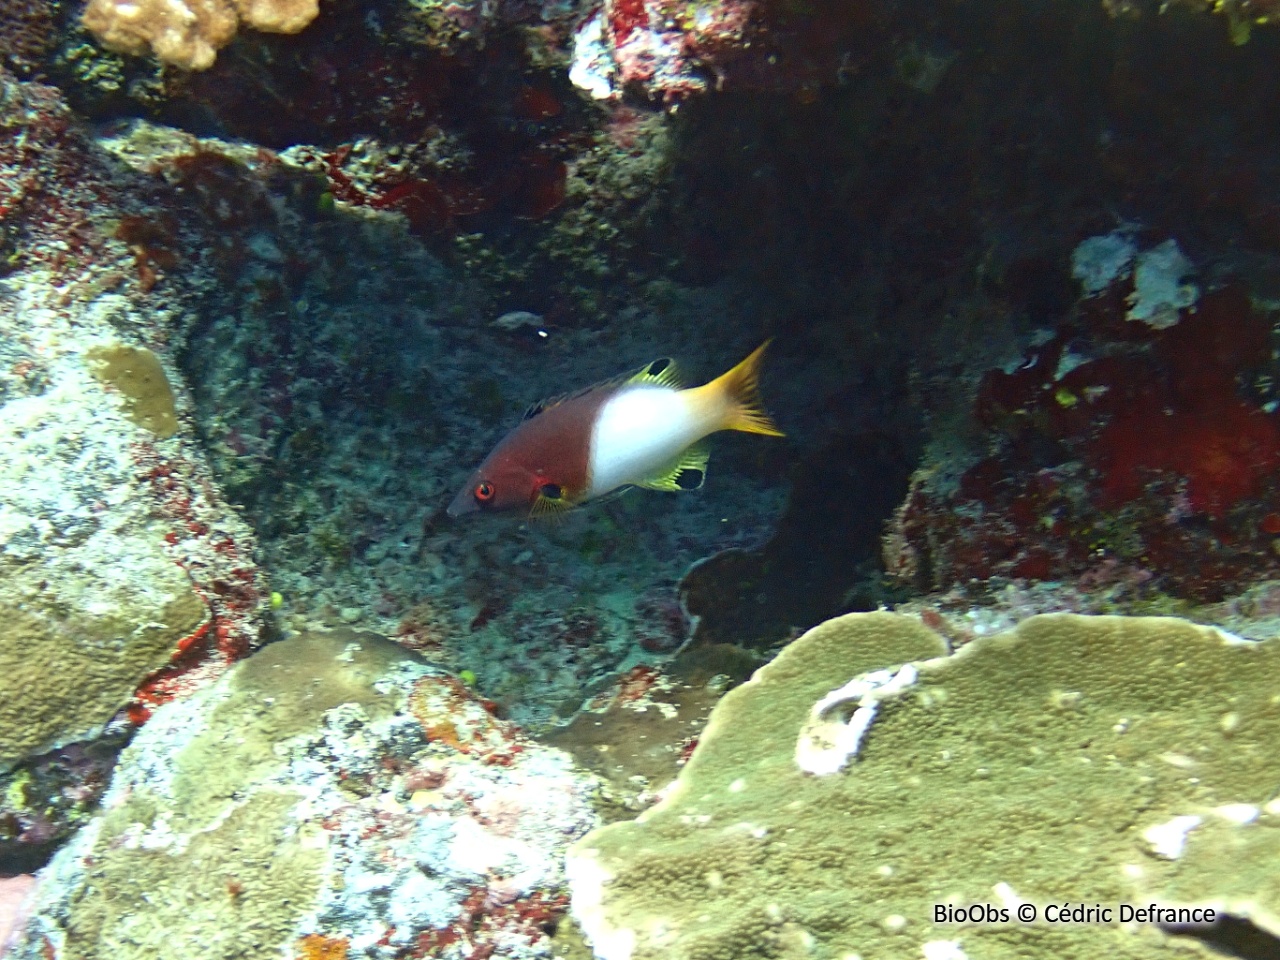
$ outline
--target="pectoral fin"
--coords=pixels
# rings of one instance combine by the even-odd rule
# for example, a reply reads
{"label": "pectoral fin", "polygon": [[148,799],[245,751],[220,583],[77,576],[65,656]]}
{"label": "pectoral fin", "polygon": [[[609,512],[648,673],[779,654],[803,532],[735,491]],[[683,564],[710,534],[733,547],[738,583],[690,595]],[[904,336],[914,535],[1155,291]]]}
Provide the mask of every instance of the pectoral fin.
{"label": "pectoral fin", "polygon": [[555,484],[545,484],[536,492],[531,506],[530,517],[537,519],[548,519],[555,520],[559,519],[575,505],[566,497],[563,488]]}

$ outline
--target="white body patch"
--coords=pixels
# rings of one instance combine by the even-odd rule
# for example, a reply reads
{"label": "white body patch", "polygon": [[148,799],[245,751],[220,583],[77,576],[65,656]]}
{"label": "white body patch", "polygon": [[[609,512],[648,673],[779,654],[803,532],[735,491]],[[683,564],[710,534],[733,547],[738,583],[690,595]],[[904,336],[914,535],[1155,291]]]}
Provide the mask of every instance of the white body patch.
{"label": "white body patch", "polygon": [[680,453],[718,427],[700,404],[690,402],[689,395],[696,392],[658,386],[637,386],[625,388],[602,405],[593,427],[590,446],[588,498],[595,498],[623,486],[650,478],[673,461]]}

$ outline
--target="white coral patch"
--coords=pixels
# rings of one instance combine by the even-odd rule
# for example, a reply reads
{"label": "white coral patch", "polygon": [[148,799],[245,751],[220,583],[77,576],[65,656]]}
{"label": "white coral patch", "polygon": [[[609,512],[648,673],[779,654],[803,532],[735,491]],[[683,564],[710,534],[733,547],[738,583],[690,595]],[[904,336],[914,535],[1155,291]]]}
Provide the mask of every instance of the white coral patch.
{"label": "white coral patch", "polygon": [[819,776],[829,775],[843,769],[851,757],[856,757],[864,737],[876,715],[880,701],[901,692],[916,682],[917,670],[908,663],[897,671],[879,670],[858,676],[840,688],[831,692],[814,704],[797,740],[795,751],[795,762],[803,771]]}
{"label": "white coral patch", "polygon": [[1134,292],[1127,298],[1131,306],[1126,315],[1126,319],[1139,321],[1157,329],[1169,328],[1178,322],[1179,311],[1194,305],[1199,296],[1199,288],[1183,280],[1193,269],[1193,264],[1184,256],[1175,240],[1171,239],[1138,255],[1134,272]]}
{"label": "white coral patch", "polygon": [[1006,882],[1002,881],[993,885],[992,889],[995,896],[1002,906],[1008,909],[1015,909],[1025,902],[1012,886]]}
{"label": "white coral patch", "polygon": [[604,910],[605,888],[614,876],[600,864],[595,850],[571,852],[566,861],[565,870],[571,893],[571,913],[591,945],[597,960],[631,960],[636,944],[636,935],[633,929],[612,926]]}
{"label": "white coral patch", "polygon": [[1248,646],[1255,647],[1259,645],[1259,641],[1246,638],[1218,627],[1211,627],[1210,629],[1217,633],[1225,644],[1232,646]]}
{"label": "white coral patch", "polygon": [[1204,821],[1201,817],[1193,815],[1176,816],[1164,823],[1148,827],[1141,836],[1151,845],[1153,853],[1162,858],[1171,860],[1179,858],[1183,852],[1188,834]]}
{"label": "white coral patch", "polygon": [[1254,805],[1242,803],[1220,805],[1214,808],[1212,812],[1219,817],[1231,823],[1238,825],[1245,825],[1253,822],[1259,817],[1261,810]]}
{"label": "white coral patch", "polygon": [[1087,238],[1076,247],[1072,255],[1072,276],[1081,283],[1085,296],[1094,296],[1104,291],[1115,281],[1129,276],[1137,249],[1131,237],[1125,232],[1117,231],[1110,234]]}
{"label": "white coral patch", "polygon": [[969,960],[961,948],[959,940],[936,940],[925,942],[922,946],[923,960]]}
{"label": "white coral patch", "polygon": [[569,78],[574,85],[596,99],[611,99],[616,96],[615,84],[617,69],[604,38],[604,19],[602,10],[598,12],[580,27],[574,38],[573,49]]}

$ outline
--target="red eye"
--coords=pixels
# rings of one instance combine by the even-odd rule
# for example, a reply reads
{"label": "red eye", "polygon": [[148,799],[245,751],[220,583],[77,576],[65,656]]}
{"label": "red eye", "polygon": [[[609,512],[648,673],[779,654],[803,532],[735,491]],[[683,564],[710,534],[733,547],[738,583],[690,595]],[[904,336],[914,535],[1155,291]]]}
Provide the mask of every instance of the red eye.
{"label": "red eye", "polygon": [[477,501],[483,503],[489,502],[494,498],[496,491],[492,484],[485,480],[477,485],[474,491],[474,496]]}

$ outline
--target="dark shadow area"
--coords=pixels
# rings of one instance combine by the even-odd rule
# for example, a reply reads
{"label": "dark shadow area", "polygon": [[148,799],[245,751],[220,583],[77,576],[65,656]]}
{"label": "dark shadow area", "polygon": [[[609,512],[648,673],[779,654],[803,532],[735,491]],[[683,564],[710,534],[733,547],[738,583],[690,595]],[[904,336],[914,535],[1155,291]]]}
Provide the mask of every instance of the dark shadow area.
{"label": "dark shadow area", "polygon": [[849,598],[878,554],[882,525],[905,494],[912,464],[897,441],[874,433],[835,438],[811,455],[798,469],[790,501],[772,540],[757,550],[729,549],[694,566],[680,585],[681,598],[690,616],[696,619],[692,645],[731,644],[748,648],[767,648],[830,617],[849,610]]}
{"label": "dark shadow area", "polygon": [[107,788],[120,753],[129,742],[126,735],[114,731],[94,741],[69,744],[46,754],[26,760],[7,772],[9,800],[21,800],[0,810],[0,878],[33,872],[43,867],[96,807]]}
{"label": "dark shadow area", "polygon": [[1248,960],[1280,960],[1280,939],[1264,931],[1246,919],[1225,915],[1212,927],[1164,926],[1166,932],[1198,939],[1228,956]]}

